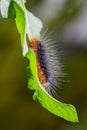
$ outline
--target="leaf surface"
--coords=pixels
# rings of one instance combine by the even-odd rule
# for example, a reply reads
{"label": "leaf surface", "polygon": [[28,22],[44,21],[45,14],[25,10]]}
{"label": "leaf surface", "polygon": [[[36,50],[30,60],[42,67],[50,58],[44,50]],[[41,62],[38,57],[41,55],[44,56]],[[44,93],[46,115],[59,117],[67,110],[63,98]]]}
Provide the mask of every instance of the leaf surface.
{"label": "leaf surface", "polygon": [[38,80],[37,76],[38,78],[38,76],[36,64],[36,58],[32,49],[30,49],[26,56],[29,60],[30,61],[30,65],[28,66],[26,70],[28,75],[27,74],[28,80],[28,88],[34,90],[35,90],[33,97],[34,100],[39,103],[45,108],[52,113],[65,119],[66,120],[73,122],[78,122],[78,118],[76,110],[74,106],[70,104],[66,104],[59,101],[50,96],[43,87]]}
{"label": "leaf surface", "polygon": [[38,18],[26,9],[25,4],[26,0],[0,0],[0,12],[3,18],[10,18],[15,19],[15,20],[19,34],[20,34],[21,44],[23,51],[23,55],[27,57],[29,60],[29,65],[26,69],[26,71],[28,79],[28,88],[35,91],[33,97],[34,100],[39,103],[45,108],[52,113],[65,119],[66,120],[73,122],[78,122],[78,118],[77,113],[75,107],[69,104],[66,104],[59,101],[55,99],[48,94],[40,83],[38,78],[37,67],[36,58],[35,54],[31,48],[28,48],[27,35],[30,42],[33,37],[39,37],[40,39],[40,33],[43,26],[43,25],[40,19]]}

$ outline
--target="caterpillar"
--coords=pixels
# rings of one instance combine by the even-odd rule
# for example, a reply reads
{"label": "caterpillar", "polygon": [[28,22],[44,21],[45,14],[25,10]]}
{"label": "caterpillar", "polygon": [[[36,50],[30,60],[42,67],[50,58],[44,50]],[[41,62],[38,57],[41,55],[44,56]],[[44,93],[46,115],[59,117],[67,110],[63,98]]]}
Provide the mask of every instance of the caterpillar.
{"label": "caterpillar", "polygon": [[58,48],[58,44],[52,40],[51,39],[47,39],[49,40],[42,38],[44,37],[40,38],[42,39],[35,37],[34,38],[33,37],[29,43],[29,45],[33,50],[36,56],[37,68],[38,74],[38,78],[41,84],[44,88],[51,96],[55,97],[57,94],[58,96],[58,94],[60,87],[60,80],[59,82],[61,75],[62,77],[61,69],[61,65],[59,59]]}

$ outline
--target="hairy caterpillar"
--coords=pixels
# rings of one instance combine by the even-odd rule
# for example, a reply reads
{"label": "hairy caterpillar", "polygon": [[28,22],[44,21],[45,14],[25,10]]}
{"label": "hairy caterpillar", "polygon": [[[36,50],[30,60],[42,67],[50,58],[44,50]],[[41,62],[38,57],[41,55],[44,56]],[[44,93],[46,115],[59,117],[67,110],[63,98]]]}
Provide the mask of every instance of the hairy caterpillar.
{"label": "hairy caterpillar", "polygon": [[34,39],[33,37],[29,43],[29,45],[33,50],[36,56],[37,63],[38,77],[40,82],[46,91],[51,95],[55,97],[57,94],[58,96],[58,92],[60,91],[58,91],[60,87],[60,80],[59,82],[61,75],[62,77],[61,69],[60,60],[59,62],[58,48],[58,44],[50,39],[41,37],[41,39],[36,37],[34,37]]}

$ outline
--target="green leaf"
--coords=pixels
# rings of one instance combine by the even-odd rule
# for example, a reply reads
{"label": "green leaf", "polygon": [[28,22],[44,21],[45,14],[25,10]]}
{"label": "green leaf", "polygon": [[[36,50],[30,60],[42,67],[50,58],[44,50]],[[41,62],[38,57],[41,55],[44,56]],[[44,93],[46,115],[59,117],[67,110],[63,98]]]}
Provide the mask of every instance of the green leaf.
{"label": "green leaf", "polygon": [[28,85],[29,89],[30,89],[34,90],[38,88],[38,75],[37,70],[36,57],[32,49],[29,49],[29,51],[26,56],[29,60],[29,65],[26,69],[26,71],[28,79]]}
{"label": "green leaf", "polygon": [[0,0],[0,10],[2,17],[6,18],[10,18],[15,19],[18,31],[20,35],[21,40],[21,44],[23,51],[24,56],[26,53],[26,56],[29,60],[29,65],[26,69],[26,71],[28,79],[28,88],[32,90],[35,90],[33,97],[33,99],[39,103],[45,108],[52,113],[65,119],[66,120],[74,122],[78,122],[78,119],[76,110],[73,106],[69,104],[65,104],[59,101],[58,101],[52,97],[48,94],[40,83],[38,77],[37,67],[36,58],[35,54],[31,48],[30,47],[28,52],[27,37],[26,37],[27,35],[29,40],[30,40],[35,37],[39,37],[40,39],[40,32],[43,26],[43,25],[40,19],[35,16],[30,12],[27,10],[24,4],[25,2],[25,0]]}
{"label": "green leaf", "polygon": [[55,99],[48,94],[38,80],[37,76],[38,77],[37,69],[36,58],[34,53],[32,49],[30,49],[26,56],[29,59],[30,63],[26,70],[28,75],[27,74],[28,80],[28,88],[34,90],[35,90],[35,92],[33,96],[33,99],[39,103],[45,108],[52,113],[65,119],[66,120],[73,122],[78,122],[78,118],[76,110],[77,109],[73,108],[75,107],[69,104],[65,104]]}
{"label": "green leaf", "polygon": [[35,92],[33,97],[35,101],[37,101],[39,103],[45,108],[49,111],[56,115],[61,117],[68,121],[74,122],[78,122],[78,118],[77,113],[75,107],[73,107],[73,106],[69,104],[65,104],[57,100],[56,100],[49,95],[47,95],[49,94],[42,89],[43,88],[38,88]]}
{"label": "green leaf", "polygon": [[8,9],[8,18],[12,18],[15,19],[16,17],[16,13],[13,3],[11,2]]}
{"label": "green leaf", "polygon": [[24,11],[20,8],[21,7],[16,4],[18,3],[13,2],[14,7],[15,9],[16,15],[16,19],[15,19],[18,31],[19,31],[21,38],[22,48],[24,44],[25,28],[26,24],[26,20]]}
{"label": "green leaf", "polygon": [[40,32],[43,26],[41,20],[35,16],[30,12],[26,9],[24,4],[25,0],[1,0],[0,3],[0,10],[2,17],[7,18],[15,18],[16,23],[18,31],[20,35],[21,39],[21,45],[23,50],[23,54],[25,57],[25,55],[28,51],[27,38],[26,36],[28,36],[29,41],[30,40],[34,37],[40,37]]}

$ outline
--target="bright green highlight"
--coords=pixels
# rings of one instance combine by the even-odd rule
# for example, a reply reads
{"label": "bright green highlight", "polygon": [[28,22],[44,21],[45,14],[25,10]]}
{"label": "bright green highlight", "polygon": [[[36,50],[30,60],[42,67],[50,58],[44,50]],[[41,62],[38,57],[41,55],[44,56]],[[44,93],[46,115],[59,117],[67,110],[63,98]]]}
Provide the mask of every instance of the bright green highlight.
{"label": "bright green highlight", "polygon": [[24,11],[20,8],[21,7],[16,4],[18,3],[13,2],[14,7],[16,12],[16,20],[15,18],[17,28],[19,33],[20,33],[21,39],[21,43],[23,48],[24,42],[25,30],[26,20]]}
{"label": "bright green highlight", "polygon": [[78,118],[76,110],[73,106],[69,104],[65,104],[61,102],[56,100],[47,93],[41,85],[37,79],[38,75],[37,74],[36,60],[34,52],[33,53],[32,49],[30,49],[26,56],[27,56],[28,60],[29,58],[30,64],[28,68],[27,66],[27,74],[29,83],[28,84],[28,88],[31,89],[35,90],[35,92],[33,96],[33,99],[39,103],[45,108],[52,113],[63,118],[68,121],[74,122],[78,122]]}
{"label": "bright green highlight", "polygon": [[28,79],[28,88],[32,90],[38,89],[38,77],[37,70],[36,57],[32,49],[29,49],[29,51],[26,56],[29,60],[29,65],[26,69],[26,71]]}

